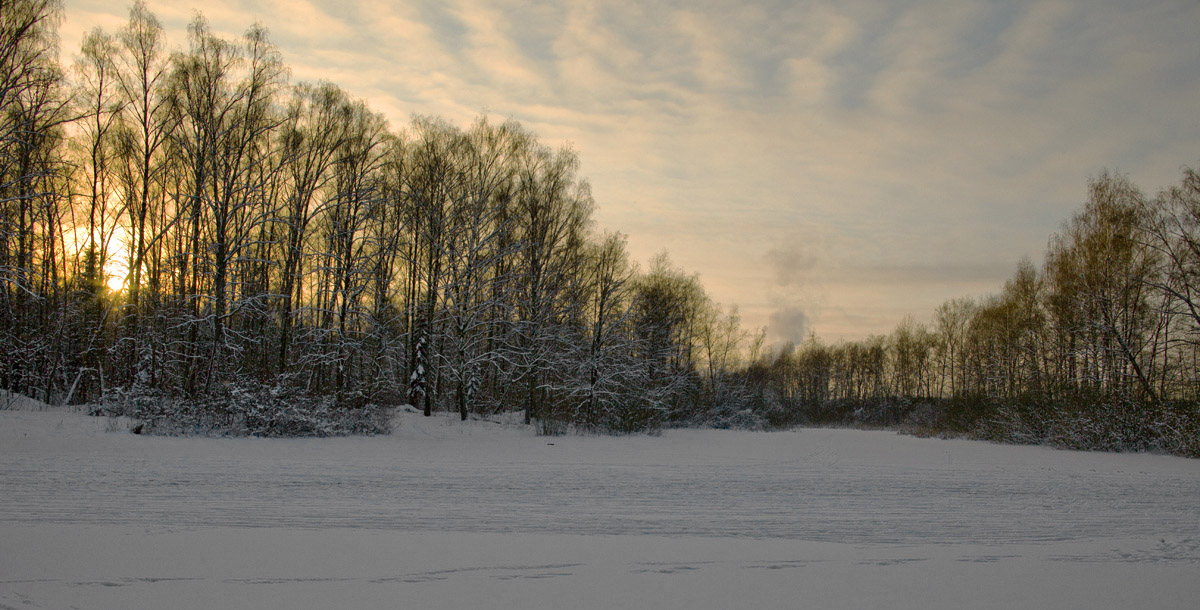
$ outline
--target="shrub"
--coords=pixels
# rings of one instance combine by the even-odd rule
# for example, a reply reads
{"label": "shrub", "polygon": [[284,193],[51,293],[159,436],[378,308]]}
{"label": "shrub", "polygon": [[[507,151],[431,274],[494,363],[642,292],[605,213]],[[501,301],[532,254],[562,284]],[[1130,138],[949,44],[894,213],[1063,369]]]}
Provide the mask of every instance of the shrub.
{"label": "shrub", "polygon": [[1180,401],[1147,405],[1127,398],[1078,395],[1054,400],[1023,399],[1009,402],[1000,406],[993,417],[981,420],[973,435],[982,439],[1021,444],[1043,444],[1055,447],[1075,450],[1159,452],[1200,458],[1200,403]]}
{"label": "shrub", "polygon": [[389,434],[392,408],[369,404],[346,407],[334,406],[332,397],[315,397],[279,384],[272,386],[246,386],[238,384],[225,386],[211,394],[196,398],[170,397],[151,389],[136,386],[130,389],[111,391],[105,398],[98,414],[131,417],[142,422],[142,432],[149,434],[174,435],[286,437],[314,437]]}

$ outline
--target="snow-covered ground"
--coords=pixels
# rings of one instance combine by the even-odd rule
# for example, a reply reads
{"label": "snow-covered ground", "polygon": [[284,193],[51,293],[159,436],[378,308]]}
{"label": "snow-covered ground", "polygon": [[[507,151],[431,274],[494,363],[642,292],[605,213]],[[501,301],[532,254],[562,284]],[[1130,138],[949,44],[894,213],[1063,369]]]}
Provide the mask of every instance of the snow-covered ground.
{"label": "snow-covered ground", "polygon": [[62,410],[0,412],[0,610],[47,608],[515,608],[1188,608],[1200,597],[1200,461],[1160,456],[1099,454],[916,438],[888,433],[820,429],[769,433],[674,429],[658,437],[538,437],[520,426],[401,414],[391,437],[287,440],[141,437],[123,432],[123,424]]}

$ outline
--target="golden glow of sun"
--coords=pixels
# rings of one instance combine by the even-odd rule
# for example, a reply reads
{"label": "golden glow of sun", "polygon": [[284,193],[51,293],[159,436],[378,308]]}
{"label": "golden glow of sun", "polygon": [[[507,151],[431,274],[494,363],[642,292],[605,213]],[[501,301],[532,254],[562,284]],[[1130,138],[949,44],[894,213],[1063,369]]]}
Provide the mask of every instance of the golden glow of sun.
{"label": "golden glow of sun", "polygon": [[105,272],[105,283],[111,292],[119,292],[123,291],[125,287],[126,275],[124,268],[122,268],[116,272],[112,272],[108,271],[115,265],[109,265]]}
{"label": "golden glow of sun", "polygon": [[129,272],[129,253],[124,230],[118,228],[108,244],[108,250],[103,270],[105,284],[111,292],[122,292],[128,288],[127,279]]}
{"label": "golden glow of sun", "polygon": [[[126,291],[128,287],[127,283],[129,274],[129,252],[127,244],[127,233],[121,226],[109,230],[110,234],[104,246],[102,274],[104,285],[110,292],[117,293]],[[88,246],[90,242],[87,236],[86,227],[80,227],[73,230],[69,235],[69,242],[76,251],[80,267],[77,271],[82,272]],[[98,237],[95,241],[98,249],[101,241]]]}

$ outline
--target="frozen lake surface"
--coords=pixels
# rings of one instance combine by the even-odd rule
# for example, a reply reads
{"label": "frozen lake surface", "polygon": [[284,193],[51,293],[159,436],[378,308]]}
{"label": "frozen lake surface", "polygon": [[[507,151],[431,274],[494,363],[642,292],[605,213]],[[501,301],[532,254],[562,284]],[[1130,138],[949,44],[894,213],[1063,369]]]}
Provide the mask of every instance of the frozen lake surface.
{"label": "frozen lake surface", "polygon": [[676,429],[657,437],[538,437],[518,426],[402,414],[391,437],[334,439],[216,439],[141,437],[110,430],[107,422],[71,412],[0,412],[0,608],[247,607],[489,607],[914,607],[1187,607],[1200,591],[1200,461],[1161,456],[1096,454],[907,437],[885,432],[813,429],[768,433]]}

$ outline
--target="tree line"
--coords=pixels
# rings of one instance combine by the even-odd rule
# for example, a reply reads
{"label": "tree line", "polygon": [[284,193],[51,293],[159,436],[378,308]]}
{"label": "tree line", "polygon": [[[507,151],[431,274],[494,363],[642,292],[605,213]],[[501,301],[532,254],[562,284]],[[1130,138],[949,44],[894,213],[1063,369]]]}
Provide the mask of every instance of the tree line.
{"label": "tree line", "polygon": [[200,15],[189,26],[186,50],[167,50],[162,25],[141,1],[118,32],[89,31],[69,67],[58,61],[58,0],[0,0],[0,387],[59,404],[97,404],[110,413],[130,413],[165,430],[297,434],[381,431],[381,409],[405,403],[462,417],[516,411],[543,430],[646,431],[673,424],[761,427],[835,423],[898,426],[1003,440],[1113,449],[1157,449],[1200,456],[1200,173],[1185,168],[1180,184],[1149,197],[1122,175],[1104,173],[1091,182],[1085,207],[1051,238],[1041,267],[1023,261],[999,294],[980,299],[962,298],[943,303],[929,324],[907,317],[891,334],[831,346],[815,339],[767,353],[741,329],[737,311],[713,304],[697,278],[660,256],[642,270],[628,256],[625,237],[593,226],[594,201],[574,150],[548,147],[517,122],[480,117],[464,128],[435,117],[418,117],[399,130],[332,82],[290,84],[281,56],[259,24],[234,41],[215,35]]}
{"label": "tree line", "polygon": [[418,117],[400,131],[331,82],[291,84],[279,53],[259,24],[234,41],[215,35],[201,15],[189,25],[186,50],[168,51],[161,24],[141,1],[131,6],[128,22],[116,32],[90,31],[69,69],[57,61],[55,29],[62,8],[53,0],[1,0],[0,99],[4,129],[0,153],[0,384],[54,402],[95,403],[134,396],[203,409],[248,393],[252,399],[316,397],[335,410],[410,403],[429,413],[443,409],[468,416],[516,408],[548,432],[571,424],[586,429],[640,431],[692,416],[736,364],[738,325],[706,296],[698,280],[660,256],[643,272],[629,259],[623,234],[598,231],[591,222],[594,200],[571,148],[551,149],[515,121],[494,122],[485,115],[463,129],[435,117]]}
{"label": "tree line", "polygon": [[756,361],[748,371],[758,389],[759,409],[777,423],[858,423],[911,426],[931,432],[959,432],[1000,440],[1046,443],[1079,448],[1161,450],[1200,456],[1200,226],[1200,172],[1185,167],[1180,183],[1149,197],[1125,176],[1104,172],[1089,183],[1087,203],[1049,241],[1041,268],[1023,260],[999,293],[980,299],[956,298],[941,305],[928,325],[909,316],[889,335],[829,346],[814,338]]}

